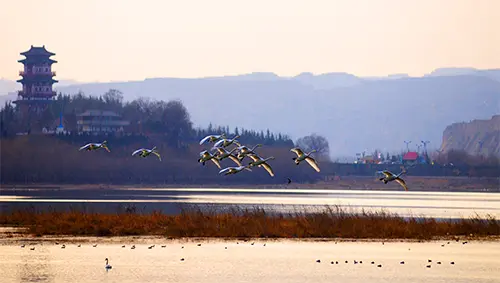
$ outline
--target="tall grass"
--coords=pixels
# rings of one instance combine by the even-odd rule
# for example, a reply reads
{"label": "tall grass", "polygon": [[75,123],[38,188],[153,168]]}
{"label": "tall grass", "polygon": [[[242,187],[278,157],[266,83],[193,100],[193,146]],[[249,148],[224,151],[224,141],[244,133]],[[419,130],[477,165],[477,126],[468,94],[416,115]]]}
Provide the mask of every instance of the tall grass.
{"label": "tall grass", "polygon": [[326,207],[323,211],[315,213],[296,212],[292,213],[269,213],[259,208],[245,209],[230,208],[224,209],[213,208],[205,209],[193,206],[184,208],[179,215],[168,215],[158,212],[144,214],[133,212],[124,212],[112,214],[78,212],[74,211],[66,212],[26,210],[0,214],[0,225],[27,227],[26,232],[35,235],[114,236],[145,235],[159,235],[176,238],[181,237],[237,237],[302,238],[368,238],[391,239],[426,239],[461,236],[483,237],[500,235],[500,221],[493,217],[481,218],[477,216],[467,219],[440,221],[429,218],[401,217],[395,214],[379,211],[374,212],[364,211],[360,213],[349,212],[339,207]]}

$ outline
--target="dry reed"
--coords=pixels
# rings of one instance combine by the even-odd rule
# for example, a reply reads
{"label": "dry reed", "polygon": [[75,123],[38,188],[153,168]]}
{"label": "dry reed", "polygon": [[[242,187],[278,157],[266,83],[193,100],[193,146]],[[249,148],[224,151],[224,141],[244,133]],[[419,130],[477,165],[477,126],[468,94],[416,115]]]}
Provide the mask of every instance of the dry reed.
{"label": "dry reed", "polygon": [[452,220],[438,220],[430,218],[403,217],[382,211],[372,212],[363,211],[359,213],[349,212],[339,207],[326,207],[323,211],[315,213],[298,212],[294,213],[270,213],[258,208],[248,209],[203,209],[195,206],[184,208],[179,215],[168,215],[158,212],[144,214],[132,212],[110,214],[98,213],[42,211],[26,210],[0,214],[0,225],[27,227],[26,232],[37,236],[50,235],[96,236],[159,235],[175,238],[184,237],[215,237],[230,238],[234,237],[271,238],[343,238],[414,239],[450,238],[461,236],[483,237],[500,235],[500,221],[491,216],[484,218],[477,216],[466,219]]}

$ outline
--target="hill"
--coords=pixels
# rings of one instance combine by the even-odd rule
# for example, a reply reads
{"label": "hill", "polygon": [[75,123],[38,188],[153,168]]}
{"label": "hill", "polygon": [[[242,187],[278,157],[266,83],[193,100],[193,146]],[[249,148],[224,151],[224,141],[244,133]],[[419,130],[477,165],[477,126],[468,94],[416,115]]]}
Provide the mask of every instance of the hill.
{"label": "hill", "polygon": [[272,131],[280,131],[286,133],[295,139],[308,134],[315,133],[325,136],[330,143],[332,157],[351,155],[366,150],[398,151],[404,148],[403,140],[412,140],[414,144],[423,139],[431,141],[430,147],[437,148],[441,141],[443,128],[454,122],[475,119],[484,119],[499,113],[500,97],[500,82],[483,76],[472,75],[390,79],[386,80],[361,80],[342,83],[351,85],[326,89],[322,86],[310,85],[303,74],[301,79],[280,79],[252,80],[247,77],[241,80],[235,78],[227,79],[184,79],[162,78],[131,82],[74,85],[58,89],[65,93],[75,93],[82,91],[87,94],[100,95],[112,88],[122,91],[126,101],[143,96],[165,100],[180,99],[189,110],[194,125],[206,127],[210,123],[256,129],[261,129],[263,124]]}
{"label": "hill", "polygon": [[449,126],[444,130],[441,150],[445,151],[456,150],[461,150],[474,155],[480,154],[488,156],[488,155],[492,154],[500,156],[500,115],[496,115],[487,120],[473,120],[469,122],[455,123]]}

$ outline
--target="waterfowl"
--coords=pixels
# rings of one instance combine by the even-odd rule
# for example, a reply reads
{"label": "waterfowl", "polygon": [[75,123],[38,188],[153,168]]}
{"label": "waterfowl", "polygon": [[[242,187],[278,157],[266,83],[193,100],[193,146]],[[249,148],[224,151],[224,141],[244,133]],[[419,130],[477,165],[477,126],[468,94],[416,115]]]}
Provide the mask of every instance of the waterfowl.
{"label": "waterfowl", "polygon": [[237,148],[232,149],[230,152],[221,147],[216,148],[219,154],[219,155],[215,157],[220,161],[226,158],[230,158],[233,161],[239,166],[241,166],[242,165],[240,161],[237,157],[232,154],[233,152],[237,150]]}
{"label": "waterfowl", "polygon": [[250,154],[257,154],[253,151],[258,147],[260,147],[263,145],[261,144],[257,144],[251,149],[250,149],[246,146],[240,146],[237,148],[239,151],[238,156],[237,156],[240,161],[242,161],[245,157],[246,156]]}
{"label": "waterfowl", "polygon": [[232,144],[236,144],[238,147],[242,145],[236,140],[241,136],[237,135],[232,139],[227,139],[225,138],[221,139],[215,143],[212,149],[215,149],[219,147],[227,147]]}
{"label": "waterfowl", "polygon": [[79,148],[79,151],[84,150],[90,151],[92,150],[96,150],[102,148],[109,152],[111,152],[110,151],[106,144],[107,142],[108,141],[104,141],[101,143],[90,143],[83,146]]}
{"label": "waterfowl", "polygon": [[111,269],[112,267],[112,266],[108,264],[108,258],[105,259],[106,263],[105,268],[107,269]]}
{"label": "waterfowl", "polygon": [[157,152],[156,147],[156,146],[151,149],[149,149],[141,148],[137,150],[132,153],[132,156],[139,155],[139,156],[144,158],[152,154],[156,155],[159,159],[161,162],[161,157],[159,153]]}
{"label": "waterfowl", "polygon": [[219,174],[229,175],[230,174],[236,174],[244,170],[251,171],[252,171],[249,167],[249,165],[246,166],[230,167],[223,169],[219,171]]}
{"label": "waterfowl", "polygon": [[201,152],[200,153],[200,157],[198,160],[198,162],[201,162],[204,166],[205,164],[205,162],[211,160],[220,170],[221,168],[220,163],[218,159],[216,157],[206,150]]}
{"label": "waterfowl", "polygon": [[395,181],[401,185],[405,190],[406,191],[408,191],[408,188],[404,180],[400,178],[401,175],[405,173],[405,171],[403,171],[397,175],[396,175],[391,172],[387,170],[382,170],[384,171],[378,171],[378,173],[381,173],[385,175],[385,176],[379,179],[379,180],[384,182],[386,184],[391,181]]}
{"label": "waterfowl", "polygon": [[206,142],[216,142],[220,140],[220,139],[224,139],[226,138],[225,133],[223,133],[219,135],[209,135],[205,137],[201,140],[200,140],[199,144],[202,145]]}
{"label": "waterfowl", "polygon": [[299,148],[297,147],[294,148],[293,147],[290,151],[295,153],[298,156],[293,158],[292,158],[295,162],[296,165],[299,165],[300,162],[305,160],[310,166],[318,172],[320,172],[320,169],[315,159],[309,156],[313,153],[317,151],[316,150],[312,150],[312,151],[306,154]]}
{"label": "waterfowl", "polygon": [[268,172],[271,177],[274,177],[274,173],[271,167],[267,162],[267,161],[276,159],[273,156],[263,159],[259,156],[255,154],[251,154],[247,156],[250,157],[253,161],[254,162],[250,162],[249,165],[251,167],[258,166],[256,167],[261,167],[261,166]]}

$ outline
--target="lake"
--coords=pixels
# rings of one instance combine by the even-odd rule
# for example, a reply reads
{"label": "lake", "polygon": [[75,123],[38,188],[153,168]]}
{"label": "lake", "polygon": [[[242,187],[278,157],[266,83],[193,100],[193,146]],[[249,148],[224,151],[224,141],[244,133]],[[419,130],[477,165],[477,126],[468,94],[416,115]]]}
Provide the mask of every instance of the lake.
{"label": "lake", "polygon": [[481,216],[490,215],[500,218],[500,194],[483,192],[474,193],[464,192],[375,191],[365,190],[292,189],[235,189],[213,188],[123,188],[75,189],[70,188],[54,189],[19,189],[0,189],[0,208],[4,211],[34,206],[38,209],[52,208],[62,210],[73,209],[97,212],[115,212],[133,204],[138,211],[146,212],[156,210],[170,214],[179,213],[182,205],[189,204],[197,204],[201,206],[210,207],[226,208],[231,206],[246,207],[260,207],[270,211],[285,212],[306,211],[310,212],[323,209],[325,205],[338,206],[348,209],[358,211],[362,209],[369,210],[384,210],[397,213],[403,216],[419,216],[442,218],[457,218],[468,217],[477,214]]}
{"label": "lake", "polygon": [[[500,282],[500,242],[456,242],[436,241],[420,243],[416,242],[327,242],[304,240],[250,241],[227,240],[177,240],[134,238],[117,238],[77,240],[69,238],[59,240],[58,245],[51,241],[26,242],[26,248],[19,247],[23,241],[15,242],[0,239],[0,277],[2,283],[19,282],[121,282],[177,282],[181,283],[196,282],[232,282],[379,282],[444,282],[465,283]],[[112,269],[105,271],[105,258],[109,258]],[[137,248],[131,249],[132,243]]]}

